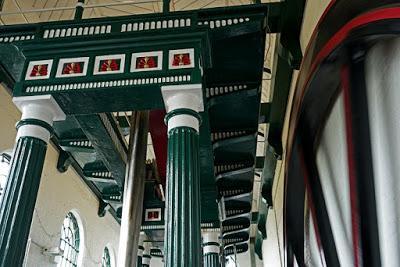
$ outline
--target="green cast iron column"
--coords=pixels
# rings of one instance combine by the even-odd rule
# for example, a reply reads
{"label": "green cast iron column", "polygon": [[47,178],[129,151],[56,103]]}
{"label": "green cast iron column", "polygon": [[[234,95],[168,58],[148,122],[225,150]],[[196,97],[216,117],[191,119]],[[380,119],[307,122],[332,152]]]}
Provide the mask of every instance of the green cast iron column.
{"label": "green cast iron column", "polygon": [[166,86],[162,87],[162,92],[167,112],[165,120],[168,126],[168,148],[167,171],[166,216],[166,226],[164,248],[166,267],[186,266],[195,267],[201,266],[201,240],[200,217],[200,193],[199,160],[199,133],[200,117],[199,113],[203,108],[201,84],[192,85]]}
{"label": "green cast iron column", "polygon": [[217,232],[204,232],[203,235],[203,266],[206,267],[218,267],[220,266],[219,259],[220,245],[219,241],[218,234]]}
{"label": "green cast iron column", "polygon": [[17,125],[18,132],[11,162],[11,166],[7,184],[3,199],[0,205],[0,267],[22,266],[24,260],[25,250],[28,238],[42,171],[48,142],[52,131],[52,125],[54,120],[61,120],[65,119],[65,115],[51,96],[30,97],[21,97],[13,99],[14,103],[21,109],[22,113],[21,121]]}
{"label": "green cast iron column", "polygon": [[83,16],[84,9],[83,7],[85,0],[78,0],[76,4],[76,7],[74,17],[75,20],[81,20]]}

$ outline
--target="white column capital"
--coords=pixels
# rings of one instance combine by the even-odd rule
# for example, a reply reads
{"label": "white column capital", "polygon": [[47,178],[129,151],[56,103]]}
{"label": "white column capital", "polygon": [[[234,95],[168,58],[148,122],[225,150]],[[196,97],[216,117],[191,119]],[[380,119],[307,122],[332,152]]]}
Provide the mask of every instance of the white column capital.
{"label": "white column capital", "polygon": [[200,112],[204,111],[203,95],[202,90],[202,84],[189,84],[185,85],[178,85],[162,86],[161,90],[164,102],[167,113],[177,109],[190,109],[196,112]]}
{"label": "white column capital", "polygon": [[14,97],[13,100],[14,104],[19,108],[22,113],[22,119],[27,118],[32,118],[44,121],[51,124],[55,121],[61,121],[66,119],[66,115],[55,100],[51,95],[40,95],[36,96],[32,96]]}
{"label": "white column capital", "polygon": [[[178,110],[183,110],[188,109],[193,111],[197,113],[204,111],[203,95],[202,90],[202,84],[190,84],[186,85],[180,85],[162,86],[161,90],[165,106],[167,113],[169,113]],[[189,127],[195,129],[198,133],[200,123],[198,118],[194,117],[193,114],[179,114],[170,117],[168,121],[168,133],[171,129],[179,127]]]}
{"label": "white column capital", "polygon": [[[54,121],[65,120],[66,116],[65,114],[53,97],[50,95],[37,95],[39,96],[34,96],[14,97],[13,100],[14,103],[19,109],[22,112],[21,121],[26,120],[34,120],[43,122],[47,125],[52,126]],[[28,123],[19,127],[16,139],[18,140],[21,137],[28,136],[37,138],[42,140],[47,143],[50,138],[50,133],[48,129],[37,124],[32,123]]]}

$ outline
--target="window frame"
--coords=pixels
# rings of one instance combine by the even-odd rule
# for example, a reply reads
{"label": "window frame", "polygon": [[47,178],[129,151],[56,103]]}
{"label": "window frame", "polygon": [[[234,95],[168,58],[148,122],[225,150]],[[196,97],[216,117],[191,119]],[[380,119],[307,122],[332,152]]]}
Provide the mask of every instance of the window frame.
{"label": "window frame", "polygon": [[[60,261],[57,265],[58,267],[71,266],[79,267],[82,266],[82,262],[84,249],[85,246],[84,243],[83,226],[79,214],[74,210],[70,210],[66,215],[63,220],[60,233],[60,242],[59,246],[61,254],[60,252]],[[74,262],[71,262],[71,259],[65,259],[65,250],[62,249],[63,242],[67,245],[71,246],[70,242],[68,243],[63,240],[63,232],[65,228],[65,224],[68,217],[73,220],[73,225],[76,230],[73,234],[75,234],[79,239],[72,242],[78,242],[77,247]],[[69,222],[68,227],[69,227],[71,222]],[[65,249],[65,244],[64,247]]]}

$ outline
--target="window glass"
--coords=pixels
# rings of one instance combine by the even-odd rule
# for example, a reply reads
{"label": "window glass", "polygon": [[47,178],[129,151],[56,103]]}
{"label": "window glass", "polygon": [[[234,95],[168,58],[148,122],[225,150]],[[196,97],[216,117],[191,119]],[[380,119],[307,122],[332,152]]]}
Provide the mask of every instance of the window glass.
{"label": "window glass", "polygon": [[1,153],[0,156],[0,202],[1,202],[4,192],[6,185],[8,175],[10,167],[10,157],[9,155],[5,153]]}
{"label": "window glass", "polygon": [[65,218],[61,230],[60,250],[62,253],[61,260],[58,265],[60,267],[76,267],[77,265],[79,253],[80,245],[80,231],[78,223],[76,218],[72,212],[69,212]]}
{"label": "window glass", "polygon": [[109,250],[107,247],[105,247],[103,252],[102,261],[102,267],[111,267],[111,258]]}

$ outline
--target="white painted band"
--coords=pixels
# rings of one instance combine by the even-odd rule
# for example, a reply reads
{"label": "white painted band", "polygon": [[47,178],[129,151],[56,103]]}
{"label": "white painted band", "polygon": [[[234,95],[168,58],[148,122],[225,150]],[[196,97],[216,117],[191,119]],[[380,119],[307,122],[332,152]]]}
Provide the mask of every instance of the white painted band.
{"label": "white painted band", "polygon": [[143,255],[143,251],[145,250],[141,249],[138,249],[138,254],[137,252],[138,257],[142,257]]}
{"label": "white painted band", "polygon": [[206,231],[202,233],[203,240],[203,244],[210,243],[210,242],[219,243],[219,234],[218,232]]}
{"label": "white painted band", "polygon": [[19,127],[17,134],[16,139],[17,140],[22,137],[32,137],[40,139],[47,143],[49,142],[50,138],[50,132],[46,129],[40,126],[36,125],[21,125],[23,126]]}
{"label": "white painted band", "polygon": [[214,253],[219,254],[220,250],[219,246],[213,245],[208,245],[204,247],[203,250],[203,254],[205,255],[210,253]]}
{"label": "white painted band", "polygon": [[199,131],[199,122],[197,118],[191,115],[183,114],[178,115],[174,116],[168,120],[168,132],[172,129],[179,127],[189,127],[195,129],[198,133]]}
{"label": "white painted band", "polygon": [[76,7],[82,7],[85,5],[81,2],[77,2],[76,5]]}
{"label": "white painted band", "polygon": [[142,264],[145,264],[150,266],[150,264],[151,258],[147,257],[143,257],[142,260]]}

